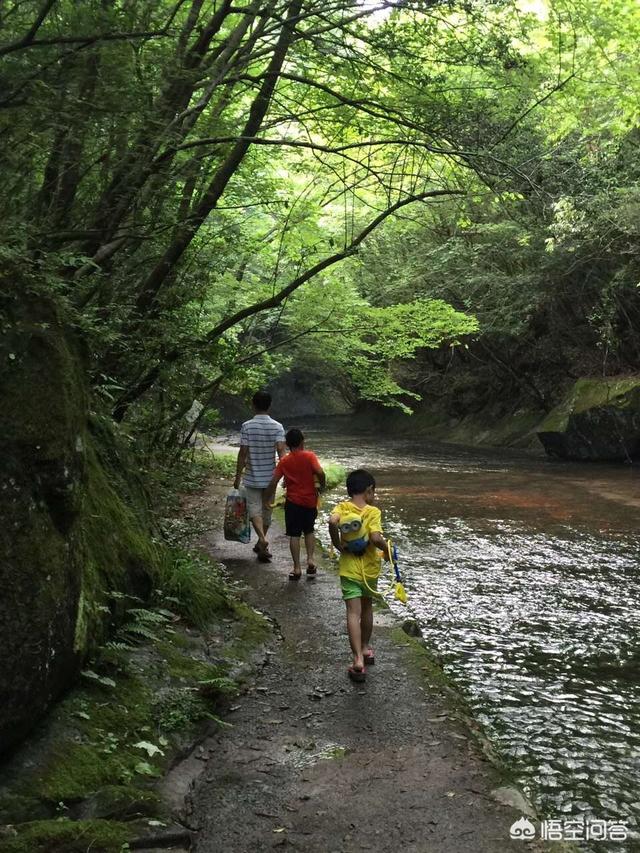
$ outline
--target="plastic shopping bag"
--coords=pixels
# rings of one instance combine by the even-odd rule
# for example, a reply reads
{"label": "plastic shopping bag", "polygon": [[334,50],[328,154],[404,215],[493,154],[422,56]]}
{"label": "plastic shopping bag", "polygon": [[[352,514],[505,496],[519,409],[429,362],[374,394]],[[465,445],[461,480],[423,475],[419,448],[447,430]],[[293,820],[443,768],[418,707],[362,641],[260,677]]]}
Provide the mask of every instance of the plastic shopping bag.
{"label": "plastic shopping bag", "polygon": [[239,542],[247,544],[250,540],[250,527],[248,515],[246,499],[239,491],[234,489],[227,496],[225,505],[224,522],[224,539]]}

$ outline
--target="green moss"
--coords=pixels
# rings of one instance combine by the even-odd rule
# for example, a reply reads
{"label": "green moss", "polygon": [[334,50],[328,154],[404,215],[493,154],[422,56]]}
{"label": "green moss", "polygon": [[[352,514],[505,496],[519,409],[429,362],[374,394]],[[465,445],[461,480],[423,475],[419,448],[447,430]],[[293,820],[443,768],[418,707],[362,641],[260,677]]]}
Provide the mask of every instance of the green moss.
{"label": "green moss", "polygon": [[91,810],[93,816],[100,819],[130,819],[140,817],[157,817],[165,814],[166,810],[161,797],[157,792],[150,790],[143,790],[131,784],[123,784],[121,785],[107,785],[100,789],[92,799]]}
{"label": "green moss", "polygon": [[191,655],[185,653],[172,645],[172,642],[162,641],[158,644],[158,648],[166,662],[168,674],[174,679],[187,680],[195,683],[225,674],[218,666],[202,661]]}
{"label": "green moss", "polygon": [[97,744],[69,744],[62,748],[56,749],[49,757],[38,792],[43,798],[52,802],[73,802],[81,800],[101,787],[114,781],[127,781],[133,774],[134,759],[140,760],[141,754],[135,756],[123,748],[119,741],[114,737],[113,741],[108,738],[103,742],[106,747],[117,743],[117,753],[105,754],[105,747]]}
{"label": "green moss", "polygon": [[[115,672],[116,687],[93,683],[73,692],[56,709],[51,724],[59,724],[65,736],[53,740],[41,762],[38,771],[22,781],[12,793],[19,797],[51,804],[78,801],[112,786],[130,785],[140,777],[140,761],[159,768],[165,760],[159,755],[152,760],[135,744],[141,741],[156,742],[160,733],[181,729],[211,715],[220,696],[235,689],[235,684],[225,677],[234,659],[245,659],[271,632],[266,620],[246,605],[229,598],[229,612],[236,617],[224,630],[230,634],[228,645],[220,647],[220,653],[230,660],[228,665],[213,664],[194,655],[203,653],[197,643],[179,631],[149,644],[146,651],[128,665],[129,673]],[[7,820],[11,822],[12,802],[6,802]],[[91,666],[100,672],[103,665],[98,661]],[[22,804],[14,800],[13,804],[16,808]]]}
{"label": "green moss", "polygon": [[94,702],[88,711],[89,721],[79,720],[79,743],[57,743],[49,753],[42,771],[34,781],[33,788],[41,798],[54,802],[78,801],[103,786],[115,783],[129,782],[135,774],[135,767],[143,754],[133,748],[133,742],[142,738],[142,728],[149,718],[151,704],[150,699],[141,689],[135,693],[131,689],[120,694],[110,702]]}
{"label": "green moss", "polygon": [[560,404],[553,409],[537,428],[537,432],[562,432],[566,430],[569,418],[573,415],[580,414],[592,408],[607,407],[624,408],[631,403],[630,392],[640,391],[640,380],[636,377],[611,377],[607,378],[584,378],[577,381]]}
{"label": "green moss", "polygon": [[[151,524],[141,496],[136,503],[127,502],[123,497],[122,475],[118,477],[113,471],[113,462],[107,464],[104,459],[105,450],[94,437],[88,435],[86,449],[86,484],[82,515],[81,538],[84,555],[80,592],[75,627],[75,650],[83,654],[94,649],[105,636],[107,624],[104,613],[109,591],[116,591],[146,597],[152,586],[152,578],[157,575],[160,560],[158,548],[151,539]],[[133,501],[135,489],[131,486],[127,500]]]}
{"label": "green moss", "polygon": [[[88,403],[81,357],[75,348],[71,335],[65,333],[65,319],[62,312],[51,299],[41,296],[30,298],[21,292],[18,300],[13,302],[10,332],[5,336],[0,359],[3,366],[3,410],[0,414],[3,438],[9,443],[33,446],[38,459],[57,460],[73,455],[77,436],[84,432]],[[21,289],[18,282],[4,279],[3,286]],[[12,355],[10,361],[4,350]]]}
{"label": "green moss", "polygon": [[12,791],[5,791],[0,796],[0,825],[21,823],[51,816],[53,812],[49,805],[44,803],[32,794],[23,794]]}
{"label": "green moss", "polygon": [[580,379],[575,383],[573,391],[573,410],[576,415],[592,407],[624,404],[623,397],[633,390],[640,388],[640,379],[633,377],[622,378],[613,377],[611,378],[589,379]]}
{"label": "green moss", "polygon": [[30,822],[17,827],[18,837],[3,839],[3,853],[85,853],[89,850],[93,853],[119,853],[132,835],[131,828],[125,824],[102,820],[76,821],[62,819]]}
{"label": "green moss", "polygon": [[[152,711],[153,695],[150,687],[140,678],[120,676],[116,688],[93,687],[74,692],[57,708],[53,724],[57,723],[65,734],[53,740],[41,762],[39,771],[21,782],[22,791],[50,803],[79,801],[107,785],[129,784],[136,776],[136,766],[147,756],[133,744],[149,738],[153,720]],[[72,718],[75,731],[69,732],[68,722]]]}
{"label": "green moss", "polygon": [[456,704],[467,713],[471,712],[465,699],[457,690],[450,679],[446,676],[440,664],[420,639],[410,636],[400,627],[392,628],[392,637],[398,643],[407,647],[407,660],[409,665],[413,670],[415,674],[428,681],[429,685],[439,691],[456,697]]}
{"label": "green moss", "polygon": [[228,654],[241,660],[247,660],[256,648],[267,641],[272,633],[272,629],[266,618],[241,601],[233,601],[233,610],[238,621],[234,638],[227,650]]}

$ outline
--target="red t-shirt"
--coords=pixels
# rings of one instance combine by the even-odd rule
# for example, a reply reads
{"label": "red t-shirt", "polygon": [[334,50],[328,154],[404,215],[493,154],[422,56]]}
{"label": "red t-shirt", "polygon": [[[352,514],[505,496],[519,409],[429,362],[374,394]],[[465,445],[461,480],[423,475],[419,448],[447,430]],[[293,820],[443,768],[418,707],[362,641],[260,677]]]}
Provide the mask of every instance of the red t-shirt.
{"label": "red t-shirt", "polygon": [[314,474],[319,474],[322,470],[319,460],[312,451],[304,450],[295,450],[280,459],[275,469],[274,475],[279,477],[284,475],[287,492],[287,500],[298,505],[311,508],[315,508],[317,504],[317,496],[314,481]]}

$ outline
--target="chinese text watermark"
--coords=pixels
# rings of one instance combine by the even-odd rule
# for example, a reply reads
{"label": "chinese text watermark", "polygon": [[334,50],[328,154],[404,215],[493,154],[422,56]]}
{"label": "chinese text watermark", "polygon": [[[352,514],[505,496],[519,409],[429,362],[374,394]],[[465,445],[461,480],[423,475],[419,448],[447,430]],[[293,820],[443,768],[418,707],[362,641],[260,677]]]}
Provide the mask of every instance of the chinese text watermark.
{"label": "chinese text watermark", "polygon": [[626,822],[600,819],[549,819],[541,821],[538,829],[532,821],[523,816],[510,827],[510,838],[517,840],[531,840],[537,838],[549,841],[606,841],[613,842],[626,840],[628,836],[628,830]]}

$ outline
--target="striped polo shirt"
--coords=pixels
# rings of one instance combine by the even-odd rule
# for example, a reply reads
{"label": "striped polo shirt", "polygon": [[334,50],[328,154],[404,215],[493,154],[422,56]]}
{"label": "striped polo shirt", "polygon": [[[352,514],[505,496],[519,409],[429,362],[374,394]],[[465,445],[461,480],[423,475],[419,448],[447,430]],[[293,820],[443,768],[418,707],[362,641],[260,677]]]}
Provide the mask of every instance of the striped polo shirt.
{"label": "striped polo shirt", "polygon": [[285,435],[283,425],[266,414],[256,414],[252,419],[242,423],[240,441],[242,447],[248,447],[249,453],[248,463],[243,479],[244,485],[251,488],[265,488],[272,478],[276,462],[276,443],[285,441]]}

